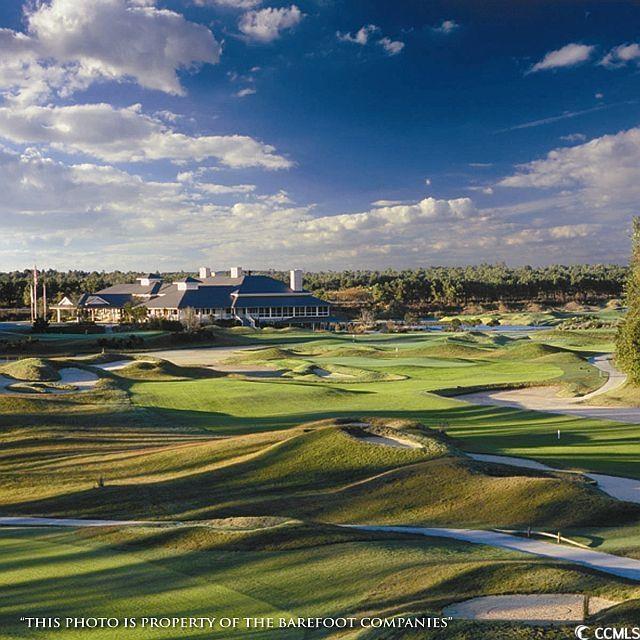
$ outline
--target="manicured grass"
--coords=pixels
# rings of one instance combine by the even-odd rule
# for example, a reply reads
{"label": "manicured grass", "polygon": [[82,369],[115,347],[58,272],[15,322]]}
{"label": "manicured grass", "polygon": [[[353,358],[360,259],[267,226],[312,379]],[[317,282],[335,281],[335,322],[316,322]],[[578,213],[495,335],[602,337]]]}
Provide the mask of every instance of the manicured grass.
{"label": "manicured grass", "polygon": [[[576,568],[559,567],[521,554],[446,541],[392,537],[294,525],[279,528],[277,542],[269,543],[269,532],[187,531],[178,536],[149,529],[117,531],[0,531],[0,552],[3,559],[0,586],[3,596],[0,613],[3,637],[34,637],[17,621],[21,615],[75,617],[132,616],[250,616],[287,617],[291,616],[390,615],[404,612],[435,613],[452,601],[486,594],[554,592],[565,593],[587,593],[613,598],[639,598],[639,587]],[[176,630],[138,629],[125,632],[133,639],[176,638]],[[40,638],[86,639],[87,631],[37,631]],[[216,631],[224,638],[247,638],[247,629]],[[211,631],[181,631],[189,638],[211,638]],[[98,640],[112,639],[114,631],[95,630],[90,635]],[[280,638],[281,630],[254,635],[261,638]],[[286,637],[303,638],[306,632],[290,630]],[[313,637],[331,637],[332,631],[318,631]]]}
{"label": "manicured grass", "polygon": [[[573,353],[524,340],[509,341],[504,348],[493,348],[481,359],[403,357],[405,353],[421,350],[426,353],[445,340],[448,344],[452,340],[441,336],[389,338],[399,351],[377,336],[369,343],[362,341],[348,347],[353,354],[363,345],[365,356],[344,356],[340,350],[339,366],[356,364],[361,368],[404,376],[405,380],[359,384],[335,381],[330,385],[319,383],[281,379],[245,380],[234,378],[180,382],[136,382],[131,387],[133,403],[151,412],[163,421],[207,429],[216,434],[225,435],[283,428],[316,419],[368,415],[418,420],[427,425],[442,425],[469,450],[533,457],[562,468],[582,469],[640,477],[640,430],[639,426],[497,407],[475,406],[433,394],[440,389],[463,389],[478,385],[539,384],[544,381],[564,384],[567,391],[583,393],[603,383],[596,369]],[[304,358],[325,367],[330,358],[309,353],[325,353],[315,344],[294,347],[305,353]],[[524,349],[536,351],[533,358],[521,358]],[[376,350],[385,349],[385,357],[371,356]],[[332,337],[325,347],[334,348]],[[557,428],[562,432],[561,441],[557,440]]]}

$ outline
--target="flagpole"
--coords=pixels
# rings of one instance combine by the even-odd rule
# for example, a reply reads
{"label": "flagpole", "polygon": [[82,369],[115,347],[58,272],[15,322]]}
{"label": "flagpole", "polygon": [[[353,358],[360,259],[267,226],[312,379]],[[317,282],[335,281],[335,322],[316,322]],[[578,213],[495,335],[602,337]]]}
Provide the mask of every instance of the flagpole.
{"label": "flagpole", "polygon": [[38,310],[38,288],[37,290],[38,282],[38,276],[37,267],[34,263],[33,276],[33,281],[34,303],[34,321],[37,320],[39,315]]}
{"label": "flagpole", "polygon": [[48,315],[47,311],[47,292],[46,283],[46,279],[43,275],[43,317],[46,321]]}

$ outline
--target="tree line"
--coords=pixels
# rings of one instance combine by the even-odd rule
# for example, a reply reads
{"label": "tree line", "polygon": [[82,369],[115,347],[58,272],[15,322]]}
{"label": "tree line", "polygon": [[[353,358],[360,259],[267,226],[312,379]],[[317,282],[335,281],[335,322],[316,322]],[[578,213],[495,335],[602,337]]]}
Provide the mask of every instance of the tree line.
{"label": "tree line", "polygon": [[[416,310],[467,305],[471,304],[533,302],[544,304],[561,304],[569,301],[596,302],[622,296],[628,271],[626,266],[608,264],[596,265],[554,265],[542,267],[509,267],[503,264],[482,264],[473,266],[447,267],[432,267],[403,270],[355,270],[311,272],[305,274],[304,286],[317,295],[344,306],[370,306],[391,311]],[[76,298],[84,292],[93,292],[114,284],[134,282],[139,273],[120,271],[105,272],[76,270],[68,271],[47,270],[39,274],[47,283],[48,299],[53,302],[66,295]],[[19,308],[28,306],[31,272],[26,270],[0,273],[0,308]],[[263,272],[287,282],[288,272],[271,271]],[[168,281],[188,274],[182,271],[162,274]]]}

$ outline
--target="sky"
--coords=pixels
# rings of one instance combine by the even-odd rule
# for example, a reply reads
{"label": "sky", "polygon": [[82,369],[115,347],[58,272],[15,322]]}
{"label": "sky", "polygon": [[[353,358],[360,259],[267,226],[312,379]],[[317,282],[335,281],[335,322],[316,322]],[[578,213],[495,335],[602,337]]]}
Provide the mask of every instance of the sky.
{"label": "sky", "polygon": [[637,2],[406,0],[288,0],[4,0],[0,5],[0,270],[13,270],[34,265],[62,269],[194,270],[203,264],[219,270],[235,265],[256,269],[375,269],[504,262],[511,265],[627,261],[631,217],[640,212],[640,6]]}

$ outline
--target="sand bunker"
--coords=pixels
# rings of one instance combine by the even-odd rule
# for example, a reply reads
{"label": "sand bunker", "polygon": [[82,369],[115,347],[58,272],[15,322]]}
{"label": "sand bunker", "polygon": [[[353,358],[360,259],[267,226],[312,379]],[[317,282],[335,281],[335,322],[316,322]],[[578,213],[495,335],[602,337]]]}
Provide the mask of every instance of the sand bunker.
{"label": "sand bunker", "polygon": [[[91,390],[99,381],[99,377],[95,374],[89,371],[73,367],[67,367],[59,370],[60,379],[53,383],[42,383],[48,385],[42,389],[42,394],[65,394]],[[21,384],[30,384],[26,382],[8,378],[4,376],[0,376],[0,394],[16,394],[25,392],[18,388],[14,390],[10,388],[12,385]],[[57,383],[61,388],[55,388]],[[63,388],[64,386],[73,388]],[[35,385],[39,383],[32,383]]]}
{"label": "sand bunker", "polygon": [[[584,621],[585,607],[585,597],[580,594],[536,594],[534,595],[516,595],[488,596],[475,598],[448,606],[443,611],[443,615],[450,615],[457,619],[503,621],[517,621],[532,624],[576,623]],[[590,597],[588,605],[589,615],[594,614],[617,604],[616,602],[597,597]]]}

